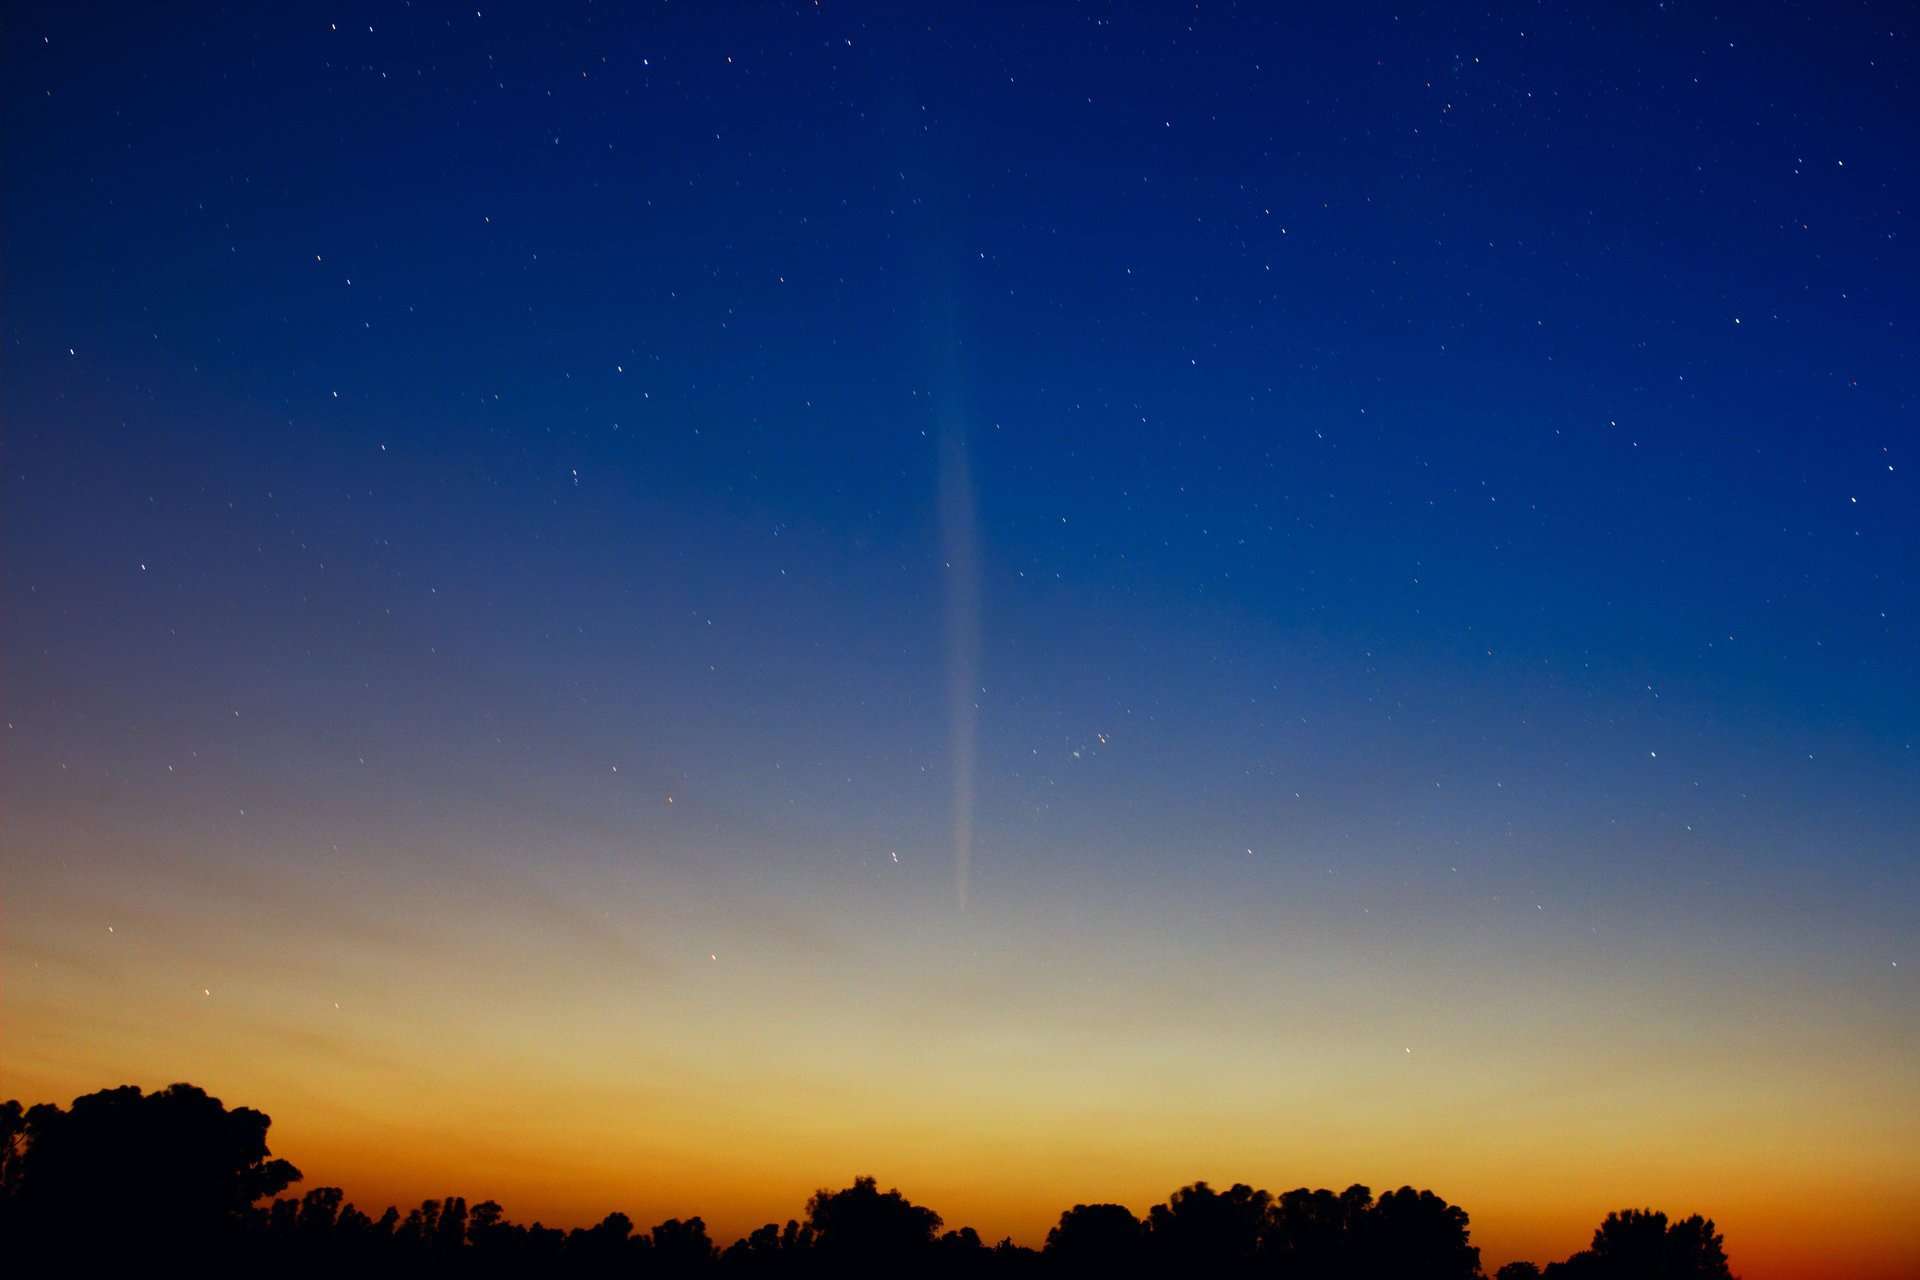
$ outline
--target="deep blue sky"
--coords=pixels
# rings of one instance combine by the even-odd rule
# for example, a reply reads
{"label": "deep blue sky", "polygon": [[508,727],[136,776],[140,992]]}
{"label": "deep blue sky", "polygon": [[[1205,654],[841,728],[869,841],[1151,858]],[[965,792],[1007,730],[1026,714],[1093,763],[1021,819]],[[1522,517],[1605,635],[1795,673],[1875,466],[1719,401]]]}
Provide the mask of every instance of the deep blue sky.
{"label": "deep blue sky", "polygon": [[[1137,984],[1287,962],[1380,976],[1411,964],[1455,977],[1489,1025],[1537,1042],[1528,1011],[1585,1001],[1641,973],[1643,996],[1622,996],[1612,1042],[1651,1046],[1689,994],[1740,1012],[1728,1035],[1761,1044],[1810,1012],[1852,1011],[1837,1037],[1892,1037],[1853,1077],[1879,1081],[1911,1134],[1918,825],[1914,301],[1919,285],[1912,13],[1895,5],[1520,4],[1496,13],[1366,6],[12,5],[4,18],[5,641],[15,1027],[125,997],[94,956],[57,995],[23,980],[21,964],[76,963],[68,931],[136,900],[156,940],[267,909],[301,919],[308,950],[403,934],[415,874],[427,883],[477,880],[462,946],[442,955],[467,970],[519,972],[502,920],[528,893],[562,915],[523,924],[536,955],[576,908],[636,948],[705,962],[736,934],[835,941],[865,930],[959,967],[1082,937],[1088,979],[1123,1008]],[[972,902],[953,897],[952,534],[940,522],[942,440],[964,442],[978,532]],[[76,1086],[102,1062],[133,1076],[140,1056],[14,1038],[17,1078]],[[183,990],[219,987],[188,945],[161,941],[137,968]],[[268,936],[243,933],[220,962],[257,969]],[[767,961],[811,973],[814,941]]]}

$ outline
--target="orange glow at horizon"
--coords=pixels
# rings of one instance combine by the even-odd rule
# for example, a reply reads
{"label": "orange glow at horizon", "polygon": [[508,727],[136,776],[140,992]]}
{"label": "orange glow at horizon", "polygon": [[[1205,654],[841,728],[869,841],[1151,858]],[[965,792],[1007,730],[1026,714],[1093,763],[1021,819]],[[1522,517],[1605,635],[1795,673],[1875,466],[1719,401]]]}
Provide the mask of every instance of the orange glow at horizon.
{"label": "orange glow at horizon", "polygon": [[[455,893],[427,914],[404,892],[390,911],[321,921],[367,940],[329,953],[317,937],[291,946],[298,910],[261,885],[258,919],[155,939],[155,915],[124,894],[18,920],[9,934],[8,1094],[63,1103],[95,1088],[187,1080],[273,1116],[272,1144],[316,1185],[340,1185],[365,1209],[454,1194],[500,1201],[513,1219],[580,1226],[618,1208],[640,1224],[699,1214],[722,1244],[765,1222],[803,1216],[807,1194],[869,1172],[960,1225],[1037,1247],[1060,1212],[1075,1202],[1117,1201],[1140,1213],[1186,1182],[1430,1188],[1468,1211],[1485,1261],[1555,1259],[1582,1247],[1606,1211],[1647,1206],[1713,1217],[1747,1280],[1787,1280],[1844,1265],[1849,1275],[1894,1280],[1916,1220],[1913,1093],[1863,1091],[1853,1061],[1831,1053],[1844,1034],[1851,1054],[1884,1062],[1904,1051],[1892,1029],[1875,1034],[1786,974],[1736,976],[1678,1008],[1734,1008],[1760,983],[1799,1002],[1800,1030],[1760,1052],[1732,1016],[1675,1016],[1660,1052],[1620,1033],[1663,979],[1658,958],[1616,966],[1600,981],[1562,973],[1547,987],[1522,967],[1439,940],[1420,944],[1434,964],[1326,971],[1309,922],[1293,944],[1210,935],[1204,948],[1169,937],[1124,957],[1101,949],[1099,908],[1083,903],[1074,927],[1048,923],[1044,907],[986,903],[961,920],[934,905],[899,926],[849,931],[839,945],[776,926],[774,900],[733,885],[720,891],[737,930],[710,947],[715,928],[655,901],[632,930],[594,929],[590,891],[575,899]],[[513,943],[535,921],[566,926],[535,948]],[[268,973],[233,962],[278,948],[287,961]],[[198,958],[156,965],[161,949]]]}

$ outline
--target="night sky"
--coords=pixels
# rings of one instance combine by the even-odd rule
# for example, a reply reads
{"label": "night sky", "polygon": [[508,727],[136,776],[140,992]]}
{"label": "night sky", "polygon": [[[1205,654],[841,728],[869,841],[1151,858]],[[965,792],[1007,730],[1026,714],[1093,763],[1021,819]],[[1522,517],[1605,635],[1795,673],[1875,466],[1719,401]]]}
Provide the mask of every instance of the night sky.
{"label": "night sky", "polygon": [[1920,459],[1915,438],[1920,112],[1912,9],[1843,3],[1441,7],[1038,4],[104,6],[11,2],[3,21],[4,907],[0,1094],[36,1101],[183,1079],[272,1114],[274,1150],[367,1207],[456,1193],[560,1224],[701,1214],[723,1242],[865,1172],[985,1235],[1032,1244],[1076,1200],[1146,1208],[1186,1182],[1429,1188],[1468,1209],[1484,1263],[1565,1257],[1611,1209],[1711,1215],[1746,1278],[1910,1276],[1920,1249]]}

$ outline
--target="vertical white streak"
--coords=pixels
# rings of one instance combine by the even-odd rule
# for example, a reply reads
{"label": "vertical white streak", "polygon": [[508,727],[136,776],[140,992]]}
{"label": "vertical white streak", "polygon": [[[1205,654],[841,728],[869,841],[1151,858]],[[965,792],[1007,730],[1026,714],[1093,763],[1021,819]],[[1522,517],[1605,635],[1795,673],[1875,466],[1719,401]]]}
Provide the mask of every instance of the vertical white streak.
{"label": "vertical white streak", "polygon": [[961,911],[968,904],[975,782],[976,737],[978,717],[978,665],[981,627],[977,519],[973,485],[963,429],[948,411],[940,427],[939,512],[946,584],[945,597],[947,689],[952,777],[951,799],[956,892]]}

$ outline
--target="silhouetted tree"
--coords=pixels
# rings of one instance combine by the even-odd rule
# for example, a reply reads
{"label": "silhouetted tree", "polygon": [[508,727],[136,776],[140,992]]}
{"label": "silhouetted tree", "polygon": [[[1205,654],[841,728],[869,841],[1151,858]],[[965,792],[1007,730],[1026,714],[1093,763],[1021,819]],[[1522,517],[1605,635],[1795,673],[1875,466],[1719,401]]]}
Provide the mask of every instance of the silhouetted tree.
{"label": "silhouetted tree", "polygon": [[933,1243],[929,1265],[924,1275],[942,1278],[978,1277],[985,1274],[991,1262],[991,1253],[974,1228],[965,1226],[943,1233]]}
{"label": "silhouetted tree", "polygon": [[612,1274],[629,1270],[633,1257],[640,1249],[632,1246],[633,1224],[625,1213],[611,1212],[592,1228],[577,1228],[567,1234],[564,1255],[570,1269],[593,1274]]}
{"label": "silhouetted tree", "polygon": [[1020,1277],[1044,1274],[1042,1266],[1043,1258],[1040,1252],[1014,1243],[1010,1237],[1004,1237],[987,1252],[991,1260],[990,1274],[1002,1277]]}
{"label": "silhouetted tree", "polygon": [[1268,1264],[1289,1280],[1332,1280],[1350,1275],[1359,1264],[1362,1229],[1374,1199],[1369,1188],[1357,1183],[1338,1195],[1326,1189],[1312,1190],[1301,1188],[1283,1194],[1270,1205],[1262,1231],[1260,1252]]}
{"label": "silhouetted tree", "polygon": [[465,1248],[467,1239],[468,1210],[464,1197],[450,1195],[442,1204],[442,1208],[431,1246],[438,1254],[445,1255],[459,1252]]}
{"label": "silhouetted tree", "polygon": [[436,1199],[428,1199],[409,1212],[396,1228],[393,1238],[396,1247],[417,1263],[426,1257],[432,1244],[436,1238],[442,1203]]}
{"label": "silhouetted tree", "polygon": [[654,1227],[649,1236],[649,1255],[652,1268],[663,1274],[677,1276],[701,1275],[711,1270],[717,1261],[718,1253],[708,1234],[703,1220],[697,1216],[685,1221],[670,1219]]}
{"label": "silhouetted tree", "polygon": [[857,1177],[852,1186],[839,1191],[819,1190],[808,1202],[807,1211],[818,1254],[833,1267],[905,1267],[924,1262],[942,1221],[938,1212],[909,1203],[896,1188],[880,1194],[873,1176]]}
{"label": "silhouetted tree", "polygon": [[468,1220],[467,1235],[470,1250],[478,1258],[486,1260],[504,1257],[512,1251],[515,1243],[512,1226],[505,1220],[503,1207],[495,1201],[487,1200],[474,1206]]}
{"label": "silhouetted tree", "polygon": [[531,1274],[550,1273],[556,1271],[565,1255],[567,1233],[557,1228],[549,1228],[536,1221],[527,1229],[517,1251]]}
{"label": "silhouetted tree", "polygon": [[1050,1263],[1067,1274],[1093,1275],[1117,1273],[1140,1267],[1145,1236],[1143,1223],[1124,1207],[1116,1204],[1076,1205],[1062,1214],[1059,1223],[1048,1232],[1043,1253]]}
{"label": "silhouetted tree", "polygon": [[1609,1214],[1594,1234],[1590,1250],[1592,1275],[1610,1280],[1729,1280],[1730,1273],[1721,1238],[1714,1230],[1714,1223],[1697,1215],[1670,1225],[1664,1212],[1631,1209]]}
{"label": "silhouetted tree", "polygon": [[386,1246],[386,1238],[380,1234],[375,1220],[351,1204],[345,1204],[335,1219],[332,1254],[318,1250],[306,1255],[314,1260],[317,1271],[332,1275],[367,1271]]}
{"label": "silhouetted tree", "polygon": [[1151,1208],[1148,1221],[1153,1256],[1164,1266],[1189,1274],[1219,1276],[1238,1274],[1248,1270],[1257,1250],[1271,1199],[1269,1193],[1240,1183],[1218,1193],[1204,1181],[1176,1190],[1166,1203]]}
{"label": "silhouetted tree", "polygon": [[806,1257],[812,1246],[812,1231],[791,1218],[783,1227],[774,1223],[767,1223],[727,1248],[722,1255],[722,1265],[730,1275],[746,1277],[799,1274],[804,1268]]}
{"label": "silhouetted tree", "polygon": [[0,1105],[0,1203],[10,1202],[17,1190],[27,1141],[24,1108],[18,1100],[9,1100]]}
{"label": "silhouetted tree", "polygon": [[1730,1280],[1731,1274],[1728,1260],[1724,1251],[1722,1235],[1716,1231],[1712,1220],[1695,1214],[1669,1225],[1666,1242],[1666,1263],[1669,1280]]}
{"label": "silhouetted tree", "polygon": [[1465,1211],[1428,1192],[1405,1187],[1383,1194],[1366,1217],[1364,1254],[1372,1273],[1407,1280],[1473,1280],[1480,1275],[1479,1249],[1469,1243],[1469,1219]]}
{"label": "silhouetted tree", "polygon": [[1540,1280],[1542,1274],[1540,1268],[1530,1261],[1519,1260],[1504,1264],[1495,1274],[1495,1280]]}
{"label": "silhouetted tree", "polygon": [[943,1256],[958,1257],[972,1257],[984,1252],[986,1248],[976,1230],[968,1225],[958,1229],[946,1232],[938,1238],[937,1247]]}
{"label": "silhouetted tree", "polygon": [[344,1192],[335,1186],[311,1189],[300,1201],[295,1228],[302,1240],[316,1242],[331,1239],[336,1230],[341,1211],[344,1206]]}
{"label": "silhouetted tree", "polygon": [[[56,1247],[68,1264],[102,1263],[124,1257],[211,1255],[232,1250],[257,1201],[276,1194],[302,1175],[291,1163],[271,1158],[266,1139],[270,1117],[249,1108],[226,1109],[220,1100],[191,1085],[177,1084],[149,1095],[130,1085],[76,1098],[68,1111],[51,1104],[35,1105],[21,1116],[10,1150],[19,1236],[28,1248]],[[113,1230],[101,1230],[100,1215],[112,1206]]]}

